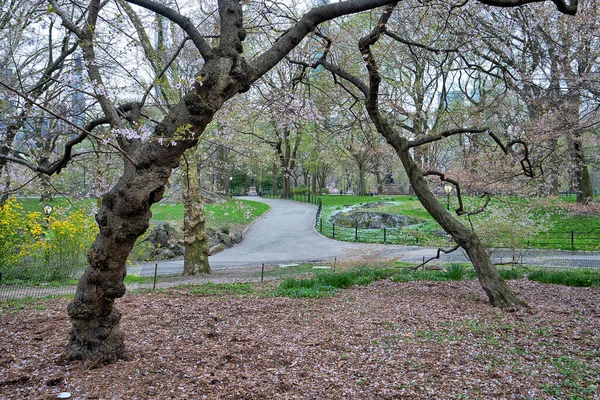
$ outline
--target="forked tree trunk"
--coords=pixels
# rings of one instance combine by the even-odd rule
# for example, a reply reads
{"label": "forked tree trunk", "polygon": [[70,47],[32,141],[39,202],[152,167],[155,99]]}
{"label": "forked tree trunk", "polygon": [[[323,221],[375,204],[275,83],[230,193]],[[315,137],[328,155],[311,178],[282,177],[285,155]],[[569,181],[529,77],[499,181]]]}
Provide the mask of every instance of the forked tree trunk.
{"label": "forked tree trunk", "polygon": [[186,188],[184,191],[184,244],[185,248],[184,259],[184,275],[208,274],[211,272],[208,257],[209,250],[208,241],[208,237],[205,231],[205,218],[203,210],[203,200],[200,191],[196,158],[195,149],[191,149],[186,152],[185,176]]}

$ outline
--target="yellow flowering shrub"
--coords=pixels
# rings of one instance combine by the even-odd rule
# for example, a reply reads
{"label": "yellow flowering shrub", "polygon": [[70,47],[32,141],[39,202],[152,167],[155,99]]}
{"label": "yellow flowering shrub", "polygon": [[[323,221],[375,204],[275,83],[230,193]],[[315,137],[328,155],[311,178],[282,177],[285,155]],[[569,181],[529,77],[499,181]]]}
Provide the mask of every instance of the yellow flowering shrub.
{"label": "yellow flowering shrub", "polygon": [[0,205],[0,271],[16,267],[25,252],[31,251],[31,247],[38,239],[43,229],[39,222],[40,213],[31,213],[23,216],[21,204],[14,199],[8,199],[4,204]]}
{"label": "yellow flowering shrub", "polygon": [[13,198],[0,205],[0,270],[4,282],[19,281],[28,281],[32,282],[49,281],[74,277],[84,270],[87,263],[87,253],[98,231],[97,227],[91,213],[80,209],[73,211],[56,209],[52,216],[46,219],[38,212],[24,212],[21,205]]}

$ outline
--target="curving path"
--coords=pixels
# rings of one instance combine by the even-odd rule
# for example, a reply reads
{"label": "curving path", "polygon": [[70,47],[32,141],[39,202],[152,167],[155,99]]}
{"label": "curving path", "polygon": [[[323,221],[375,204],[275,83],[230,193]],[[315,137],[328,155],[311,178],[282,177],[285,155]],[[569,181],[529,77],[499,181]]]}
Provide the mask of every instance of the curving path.
{"label": "curving path", "polygon": [[[212,270],[266,264],[283,264],[305,262],[317,262],[333,260],[336,256],[338,260],[357,259],[366,259],[371,261],[392,259],[410,262],[422,262],[424,258],[434,257],[436,249],[422,247],[342,242],[327,238],[316,232],[313,227],[317,209],[312,205],[293,201],[255,197],[247,197],[244,199],[264,203],[270,206],[270,210],[252,224],[245,232],[244,239],[240,244],[209,257]],[[534,265],[574,266],[579,267],[600,267],[600,253],[529,250],[523,263]],[[183,272],[183,260],[158,262],[158,274],[169,274]],[[129,269],[133,273],[143,276],[154,275],[155,263],[144,263]],[[512,258],[512,253],[496,249],[493,256],[494,262],[509,262]],[[466,261],[463,251],[457,251],[449,255],[442,255],[443,261]]]}
{"label": "curving path", "polygon": [[209,257],[211,268],[215,269],[236,266],[256,265],[261,263],[278,264],[328,260],[337,257],[343,258],[374,246],[365,244],[342,242],[324,237],[314,230],[314,225],[317,208],[310,204],[286,200],[266,199],[255,197],[249,197],[244,199],[265,203],[270,206],[270,210],[252,224],[244,235],[244,240],[239,244],[222,252]]}

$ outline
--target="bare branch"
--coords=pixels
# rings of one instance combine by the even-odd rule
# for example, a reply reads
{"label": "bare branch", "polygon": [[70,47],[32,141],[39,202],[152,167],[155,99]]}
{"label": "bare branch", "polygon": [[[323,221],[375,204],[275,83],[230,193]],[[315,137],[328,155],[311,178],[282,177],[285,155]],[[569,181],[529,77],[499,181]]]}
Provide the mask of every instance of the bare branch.
{"label": "bare branch", "polygon": [[396,2],[396,0],[347,0],[341,2],[326,4],[312,9],[302,16],[302,18],[274,43],[272,47],[256,58],[253,62],[251,68],[253,72],[251,81],[254,81],[271,69],[289,53],[302,39],[316,28],[321,23],[341,16],[368,10],[387,5]]}
{"label": "bare branch", "polygon": [[[484,4],[499,7],[516,7],[528,4],[535,3],[540,3],[547,2],[547,0],[477,0]],[[578,0],[551,0],[556,6],[558,10],[562,13],[570,15],[575,15],[577,12],[578,4]]]}
{"label": "bare branch", "polygon": [[408,148],[417,147],[429,143],[441,140],[456,135],[466,133],[483,133],[488,131],[488,128],[476,128],[472,127],[470,128],[458,128],[444,131],[436,135],[427,135],[423,137],[414,140],[408,141]]}
{"label": "bare branch", "polygon": [[492,132],[488,132],[489,136],[495,141],[505,154],[509,154],[513,146],[517,144],[521,145],[523,148],[523,156],[520,161],[521,167],[525,175],[530,178],[534,178],[543,174],[541,165],[539,166],[540,170],[540,174],[538,175],[535,174],[533,167],[529,158],[529,149],[527,143],[519,139],[510,141],[505,144]]}
{"label": "bare branch", "polygon": [[440,49],[435,48],[419,43],[415,42],[402,38],[397,34],[386,29],[384,29],[384,34],[389,37],[403,44],[416,47],[435,53],[455,53],[459,52],[462,45],[455,47],[456,48]]}
{"label": "bare branch", "polygon": [[[64,122],[80,132],[78,136],[68,141],[65,145],[65,149],[62,157],[47,167],[41,167],[13,157],[0,155],[0,158],[26,166],[34,171],[43,173],[49,175],[60,172],[71,158],[72,147],[80,143],[89,136],[101,141],[101,138],[91,133],[90,131],[101,124],[109,124],[109,119],[105,117],[91,122],[84,128],[82,128],[51,110],[44,106],[29,98],[24,94],[0,81],[1,86],[13,92],[24,99],[29,103],[41,109],[56,118]],[[137,166],[131,157],[122,149],[118,146],[110,143],[108,145],[122,154],[132,165]],[[117,109],[119,113],[130,111],[133,107],[131,103],[123,106]]]}
{"label": "bare branch", "polygon": [[166,63],[164,67],[149,86],[144,94],[140,103],[142,106],[145,102],[147,97],[155,85],[155,83],[159,81],[166,72],[175,61],[180,53],[184,47],[186,42],[191,38],[185,37],[184,39],[173,54],[170,60]]}
{"label": "bare branch", "polygon": [[438,248],[437,251],[436,256],[430,258],[426,260],[412,269],[416,270],[421,267],[424,267],[426,264],[435,259],[440,259],[441,255],[441,253],[448,254],[453,252],[459,249],[461,245],[457,244],[455,246],[449,249]]}
{"label": "bare branch", "polygon": [[208,61],[212,56],[213,50],[193,24],[188,17],[182,15],[176,11],[150,0],[126,0],[127,2],[138,5],[165,17],[178,25],[185,31],[199,51],[205,61]]}

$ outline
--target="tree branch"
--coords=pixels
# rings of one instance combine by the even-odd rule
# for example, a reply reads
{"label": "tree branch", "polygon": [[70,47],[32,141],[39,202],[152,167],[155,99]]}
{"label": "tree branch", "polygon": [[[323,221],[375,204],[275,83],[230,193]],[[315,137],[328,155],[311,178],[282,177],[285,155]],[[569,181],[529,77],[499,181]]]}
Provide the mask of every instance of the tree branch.
{"label": "tree branch", "polygon": [[435,259],[440,259],[441,255],[442,252],[446,254],[452,253],[460,248],[460,244],[456,244],[455,246],[449,249],[438,248],[437,251],[436,256],[430,258],[426,260],[422,263],[413,268],[416,270],[421,267],[424,267],[426,264]]}
{"label": "tree branch", "polygon": [[272,68],[288,54],[307,35],[314,30],[321,23],[342,16],[372,9],[390,4],[396,2],[396,0],[347,0],[336,3],[326,4],[312,9],[302,16],[302,18],[274,43],[272,47],[256,58],[251,64],[251,81],[253,82]]}
{"label": "tree branch", "polygon": [[213,50],[188,17],[182,15],[176,11],[151,0],[126,0],[127,2],[138,5],[163,16],[178,25],[186,32],[198,50],[205,61],[208,61],[212,56]]}
{"label": "tree branch", "polygon": [[429,143],[447,138],[458,134],[467,133],[482,133],[488,131],[488,128],[458,128],[444,131],[437,135],[427,135],[423,137],[413,140],[407,142],[409,148],[416,147]]}
{"label": "tree branch", "polygon": [[[477,0],[484,4],[499,7],[515,7],[522,6],[527,4],[536,3],[546,2],[549,0]],[[577,12],[578,4],[578,0],[551,0],[556,6],[558,10],[562,13],[570,15],[575,15]]]}
{"label": "tree branch", "polygon": [[[105,124],[109,124],[110,120],[106,117],[95,120],[88,123],[84,129],[65,118],[61,116],[44,106],[29,98],[24,94],[0,81],[1,86],[13,92],[24,99],[31,104],[41,109],[56,118],[64,122],[80,132],[78,136],[68,141],[65,145],[65,149],[62,157],[47,167],[41,167],[12,157],[0,155],[0,158],[26,166],[34,171],[43,173],[49,175],[60,172],[71,158],[72,147],[80,143],[89,136],[101,141],[101,138],[91,133],[91,130],[100,125]],[[118,146],[110,143],[108,145],[122,154],[132,165],[137,166],[131,157],[122,149]],[[116,109],[120,113],[131,111],[133,108],[133,103],[128,103]]]}

